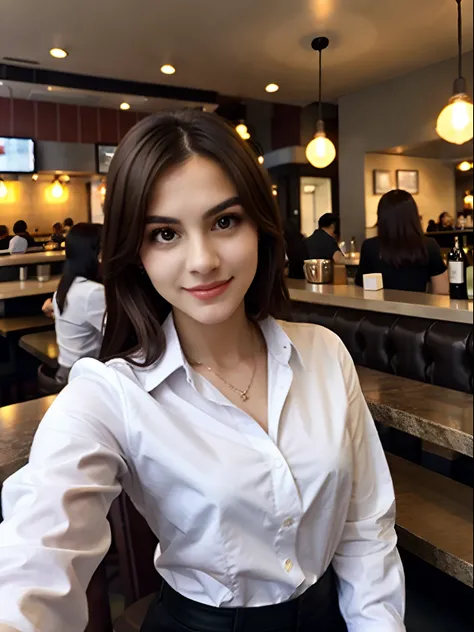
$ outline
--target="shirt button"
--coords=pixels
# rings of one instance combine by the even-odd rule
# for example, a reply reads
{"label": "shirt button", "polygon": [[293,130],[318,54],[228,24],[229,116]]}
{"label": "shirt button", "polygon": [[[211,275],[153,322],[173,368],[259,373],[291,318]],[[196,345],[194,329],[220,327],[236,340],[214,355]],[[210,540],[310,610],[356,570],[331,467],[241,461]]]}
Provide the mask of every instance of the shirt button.
{"label": "shirt button", "polygon": [[285,571],[288,573],[290,573],[293,568],[293,563],[291,559],[287,559],[284,564]]}
{"label": "shirt button", "polygon": [[291,518],[287,518],[283,523],[283,527],[285,528],[289,528],[293,526],[294,522],[295,521]]}

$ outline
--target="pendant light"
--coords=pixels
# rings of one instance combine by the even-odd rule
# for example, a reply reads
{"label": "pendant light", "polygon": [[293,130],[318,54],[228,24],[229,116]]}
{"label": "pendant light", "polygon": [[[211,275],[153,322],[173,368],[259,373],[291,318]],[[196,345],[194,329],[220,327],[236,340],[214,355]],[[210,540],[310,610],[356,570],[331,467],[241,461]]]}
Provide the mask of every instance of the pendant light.
{"label": "pendant light", "polygon": [[462,15],[461,4],[462,0],[456,0],[458,13],[458,76],[454,83],[453,91],[453,95],[450,99],[448,104],[442,111],[437,120],[436,132],[440,137],[448,142],[460,145],[465,143],[473,138],[473,104],[466,92],[466,81],[462,74]]}
{"label": "pendant light", "polygon": [[329,39],[325,37],[318,37],[313,40],[311,45],[313,49],[319,52],[319,91],[318,120],[316,126],[316,133],[314,137],[306,147],[306,157],[310,163],[317,168],[324,168],[331,164],[335,158],[336,154],[336,150],[334,145],[331,140],[327,138],[325,131],[324,123],[322,115],[322,51],[328,47],[329,43]]}

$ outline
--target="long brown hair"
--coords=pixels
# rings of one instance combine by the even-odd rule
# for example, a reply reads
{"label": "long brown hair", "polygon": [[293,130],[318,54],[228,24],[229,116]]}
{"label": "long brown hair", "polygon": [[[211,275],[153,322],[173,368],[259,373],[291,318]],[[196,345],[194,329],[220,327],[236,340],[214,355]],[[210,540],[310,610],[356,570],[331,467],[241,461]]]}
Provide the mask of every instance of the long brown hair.
{"label": "long brown hair", "polygon": [[378,234],[380,245],[380,256],[383,261],[397,268],[407,265],[413,265],[420,264],[425,266],[428,262],[428,254],[425,237],[422,228],[417,205],[412,195],[405,190],[397,189],[384,194],[378,203]]}
{"label": "long brown hair", "polygon": [[107,318],[101,355],[102,359],[122,357],[133,363],[148,366],[154,363],[163,353],[165,342],[161,326],[171,310],[171,305],[163,299],[155,289],[141,267],[139,253],[144,234],[145,220],[152,193],[157,181],[171,168],[184,162],[194,155],[206,157],[213,160],[223,168],[236,187],[244,209],[257,226],[259,234],[258,265],[255,277],[245,297],[246,316],[254,320],[261,320],[269,316],[282,317],[287,315],[288,295],[284,278],[284,244],[279,213],[271,189],[271,184],[267,173],[258,163],[257,156],[225,121],[216,115],[199,111],[184,110],[157,114],[142,120],[129,131],[116,150],[109,169],[104,209],[105,221],[103,237],[102,261],[107,310]]}

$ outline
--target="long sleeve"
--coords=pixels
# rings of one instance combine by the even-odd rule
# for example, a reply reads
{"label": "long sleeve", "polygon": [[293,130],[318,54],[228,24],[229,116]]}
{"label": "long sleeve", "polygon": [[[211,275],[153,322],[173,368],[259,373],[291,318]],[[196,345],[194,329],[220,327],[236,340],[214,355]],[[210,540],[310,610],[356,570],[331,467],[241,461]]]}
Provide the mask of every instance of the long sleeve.
{"label": "long sleeve", "polygon": [[120,479],[128,471],[117,441],[100,420],[115,420],[120,413],[120,396],[106,381],[77,377],[58,397],[42,421],[35,436],[28,464],[5,481],[2,497],[5,521],[0,525],[0,632],[83,632],[87,623],[87,605],[85,591],[95,570],[107,552],[111,539],[110,530],[106,517],[111,503],[121,490]]}
{"label": "long sleeve", "polygon": [[352,496],[345,526],[333,562],[334,568],[339,580],[340,606],[350,632],[404,632],[405,591],[403,567],[396,547],[397,539],[395,531],[395,502],[393,486],[389,469],[375,426],[362,393],[356,371],[347,351],[344,347],[342,361],[348,393],[349,403],[347,424],[351,434],[353,461],[353,483]]}

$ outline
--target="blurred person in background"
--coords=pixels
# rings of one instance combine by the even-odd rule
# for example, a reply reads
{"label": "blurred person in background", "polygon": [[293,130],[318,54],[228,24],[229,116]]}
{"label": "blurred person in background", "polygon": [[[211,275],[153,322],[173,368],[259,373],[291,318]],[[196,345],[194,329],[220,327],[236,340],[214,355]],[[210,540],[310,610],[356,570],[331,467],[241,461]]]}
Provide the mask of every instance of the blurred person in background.
{"label": "blurred person in background", "polygon": [[67,235],[74,224],[74,222],[72,218],[69,217],[65,219],[63,223],[64,231],[64,235]]}
{"label": "blurred person in background", "polygon": [[[37,244],[33,237],[28,233],[27,228],[27,223],[23,220],[19,220],[14,224],[13,229],[14,236],[10,243],[10,249],[12,246],[12,242],[16,242],[13,247],[15,252],[25,252],[26,248],[32,248],[37,246]],[[27,244],[25,250],[21,250],[24,245],[17,237],[26,240]]]}
{"label": "blurred person in background", "polygon": [[318,227],[311,236],[307,238],[305,244],[308,256],[307,259],[325,259],[332,260],[338,264],[344,264],[345,258],[337,243],[336,230],[338,220],[337,216],[331,213],[326,213],[319,218]]}
{"label": "blurred person in background", "polygon": [[53,232],[50,238],[50,241],[59,245],[64,242],[65,236],[63,229],[63,226],[60,222],[56,222],[53,226]]}
{"label": "blurred person in background", "polygon": [[304,260],[308,258],[304,237],[301,233],[296,221],[291,219],[286,222],[284,229],[284,235],[286,247],[286,254],[288,262],[288,277],[294,279],[304,279]]}
{"label": "blurred person in background", "polygon": [[438,226],[434,219],[430,219],[427,226],[426,232],[434,232],[438,230]]}
{"label": "blurred person in background", "polygon": [[80,223],[72,227],[66,239],[66,258],[63,275],[51,304],[47,301],[43,306],[44,313],[50,316],[54,315],[56,335],[59,352],[58,362],[59,366],[55,380],[60,383],[66,383],[70,371],[74,363],[81,358],[86,357],[97,358],[102,344],[102,332],[105,310],[105,301],[104,288],[100,281],[100,250],[102,226],[98,224]]}
{"label": "blurred person in background", "polygon": [[442,257],[439,245],[433,238],[425,237],[420,221],[417,205],[412,195],[406,191],[397,189],[384,194],[378,203],[378,236],[364,241],[361,250],[360,262],[355,281],[357,285],[363,286],[363,275],[370,273],[382,273],[384,288],[420,292],[426,292],[429,283],[434,294],[449,294],[449,286],[447,269]]}
{"label": "blurred person in background", "polygon": [[450,213],[444,210],[439,216],[437,228],[438,231],[443,231],[454,230],[454,220]]}
{"label": "blurred person in background", "polygon": [[8,250],[11,238],[8,228],[6,225],[0,225],[0,251],[4,250]]}

